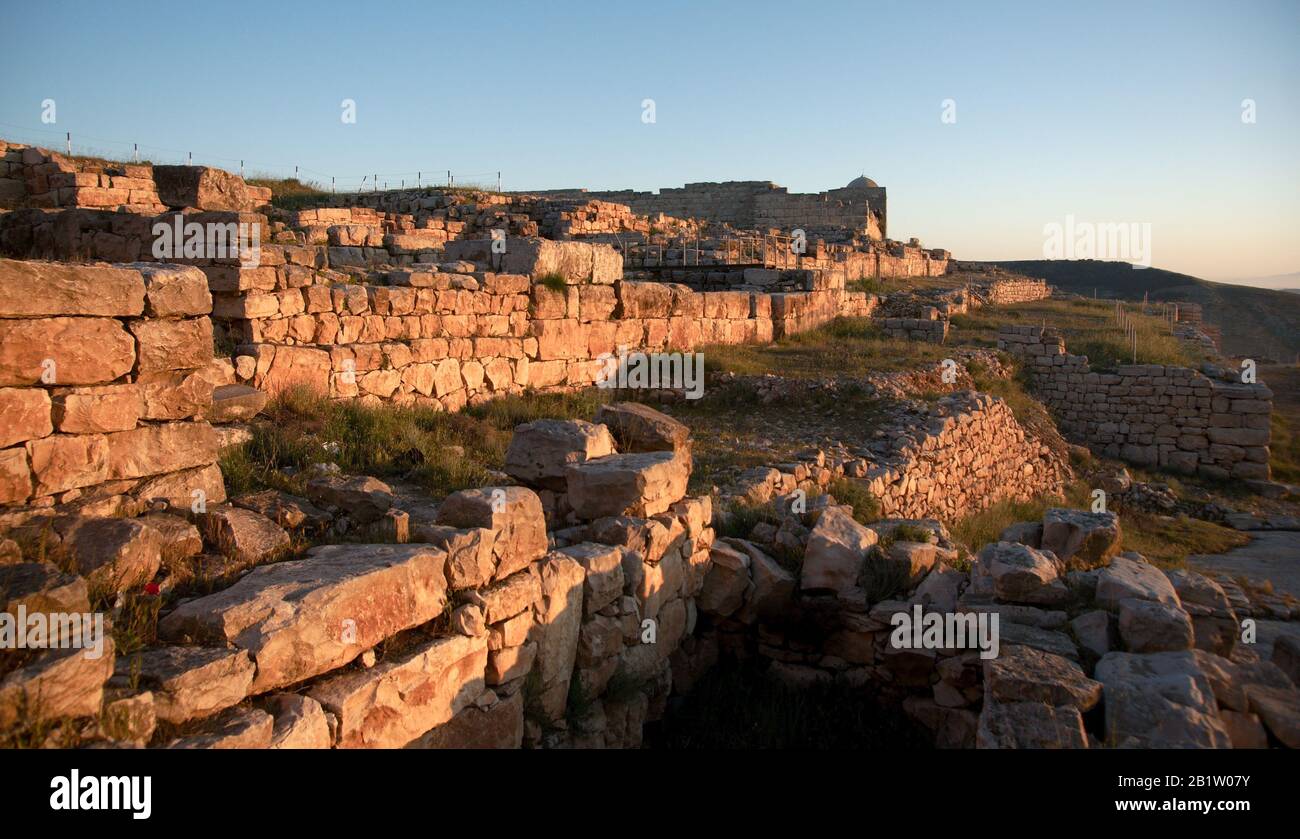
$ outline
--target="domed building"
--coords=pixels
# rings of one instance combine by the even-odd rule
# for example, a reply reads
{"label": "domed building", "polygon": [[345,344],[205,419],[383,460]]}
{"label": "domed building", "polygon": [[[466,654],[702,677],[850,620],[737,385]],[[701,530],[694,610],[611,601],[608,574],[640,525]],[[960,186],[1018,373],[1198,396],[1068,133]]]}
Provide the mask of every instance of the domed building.
{"label": "domed building", "polygon": [[845,189],[879,189],[878,183],[862,175],[853,179],[846,185]]}

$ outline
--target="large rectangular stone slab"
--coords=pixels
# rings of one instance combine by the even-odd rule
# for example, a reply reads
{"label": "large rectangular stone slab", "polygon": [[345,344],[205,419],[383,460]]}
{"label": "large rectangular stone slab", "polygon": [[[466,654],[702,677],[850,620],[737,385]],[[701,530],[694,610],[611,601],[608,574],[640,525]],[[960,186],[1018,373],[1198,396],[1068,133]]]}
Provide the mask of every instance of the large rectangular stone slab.
{"label": "large rectangular stone slab", "polygon": [[259,567],[223,591],[182,604],[159,624],[160,636],[174,641],[224,642],[249,651],[258,667],[250,694],[286,686],[342,666],[386,638],[437,617],[446,605],[445,552],[427,545],[368,545],[346,544],[313,548],[304,559]]}
{"label": "large rectangular stone slab", "polygon": [[342,748],[402,748],[436,727],[446,723],[483,693],[488,651],[486,636],[472,637],[458,635],[433,640],[407,656],[391,662],[385,661],[368,670],[342,674],[314,686],[308,694],[339,719],[338,746]]}
{"label": "large rectangular stone slab", "polygon": [[145,284],[138,271],[101,264],[76,264],[0,259],[0,317],[30,317],[68,315],[111,317],[138,316],[144,311]]}
{"label": "large rectangular stone slab", "polygon": [[136,342],[117,320],[104,318],[50,317],[37,320],[0,320],[0,386],[23,385],[84,385],[110,382],[132,371],[136,358]]}

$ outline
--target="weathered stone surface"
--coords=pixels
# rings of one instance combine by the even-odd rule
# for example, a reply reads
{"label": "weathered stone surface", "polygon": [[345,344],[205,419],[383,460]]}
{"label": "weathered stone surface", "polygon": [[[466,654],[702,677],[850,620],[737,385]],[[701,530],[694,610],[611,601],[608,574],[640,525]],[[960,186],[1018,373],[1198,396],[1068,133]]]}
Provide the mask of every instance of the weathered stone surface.
{"label": "weathered stone surface", "polygon": [[690,459],[672,452],[649,452],[645,453],[617,454],[593,459],[567,468],[567,487],[570,504],[578,518],[587,519],[625,515],[649,517],[665,511],[684,496],[690,472]]}
{"label": "weathered stone surface", "polygon": [[1069,591],[1060,577],[1058,564],[1047,554],[1021,543],[997,542],[984,546],[972,571],[972,588],[975,594],[991,596],[1004,601],[1043,605],[1057,605],[1069,597]]}
{"label": "weathered stone surface", "polygon": [[547,550],[546,523],[540,500],[534,491],[521,487],[485,487],[452,493],[438,506],[437,523],[458,528],[486,528],[495,534],[492,550],[497,564],[493,579],[501,580],[544,556]]}
{"label": "weathered stone surface", "polygon": [[217,641],[250,651],[258,668],[251,693],[285,686],[340,667],[393,634],[426,622],[441,613],[446,603],[444,567],[446,554],[427,545],[341,545],[314,547],[305,559],[260,566],[225,590],[181,604],[159,623],[160,636],[169,640]]}
{"label": "weathered stone surface", "polygon": [[60,432],[75,434],[106,433],[134,429],[144,410],[140,386],[136,384],[114,384],[99,386],[55,390],[52,406],[52,415]]}
{"label": "weathered stone surface", "polygon": [[149,503],[165,503],[168,507],[194,511],[197,502],[202,500],[204,504],[223,503],[226,499],[224,482],[220,468],[216,463],[196,468],[186,469],[148,479],[140,483],[132,493],[133,497]]}
{"label": "weathered stone surface", "polygon": [[541,599],[541,588],[539,578],[530,568],[519,572],[480,591],[476,600],[484,609],[487,623],[496,624],[529,609]]}
{"label": "weathered stone surface", "polygon": [[1255,684],[1245,687],[1251,711],[1259,716],[1267,728],[1282,744],[1291,749],[1300,749],[1300,692],[1293,687],[1287,688]]}
{"label": "weathered stone surface", "polygon": [[28,459],[28,451],[24,446],[0,450],[0,504],[19,504],[27,501],[31,496],[33,489],[33,481]]}
{"label": "weathered stone surface", "polygon": [[576,656],[578,638],[583,615],[584,585],[587,573],[579,560],[557,552],[548,555],[538,565],[542,597],[537,605],[537,620],[531,636],[537,641],[536,667],[540,681],[539,709],[547,719],[557,720],[563,717]]}
{"label": "weathered stone surface", "polygon": [[485,677],[487,685],[496,686],[524,677],[531,669],[535,661],[537,646],[534,641],[519,646],[509,647],[491,651],[489,653]]}
{"label": "weathered stone surface", "polygon": [[4,423],[0,427],[0,448],[47,436],[54,428],[51,417],[51,401],[47,391],[37,388],[0,388],[0,416],[4,417]]}
{"label": "weathered stone surface", "polygon": [[141,587],[152,579],[160,567],[163,542],[161,533],[139,520],[129,519],[75,517],[57,521],[55,526],[63,547],[71,558],[76,569],[93,587],[100,586],[117,592]]}
{"label": "weathered stone surface", "polygon": [[706,613],[721,616],[730,616],[742,607],[751,586],[749,570],[751,561],[747,554],[720,542],[714,542],[709,551],[710,562],[703,586],[697,599],[697,606]]}
{"label": "weathered stone surface", "polygon": [[483,692],[487,655],[487,639],[458,635],[434,640],[417,648],[413,653],[390,662],[381,662],[369,670],[345,673],[325,680],[309,689],[308,694],[339,719],[338,746],[342,748],[399,748],[409,744],[433,728],[449,721]]}
{"label": "weathered stone surface", "polygon": [[210,506],[199,518],[206,542],[220,552],[238,561],[252,564],[263,562],[274,557],[289,547],[290,537],[285,530],[265,516],[240,507],[224,505]]}
{"label": "weathered stone surface", "polygon": [[327,474],[312,478],[306,485],[306,493],[310,499],[318,504],[338,510],[358,524],[367,524],[378,520],[383,517],[393,504],[393,491],[388,484],[369,476],[343,476]]}
{"label": "weathered stone surface", "polygon": [[136,371],[141,374],[205,367],[213,359],[213,332],[211,319],[206,317],[174,320],[149,319],[130,321],[129,327],[136,340],[138,360]]}
{"label": "weathered stone surface", "polygon": [[797,583],[795,577],[783,568],[772,558],[751,542],[744,540],[728,540],[729,544],[746,554],[749,560],[749,576],[752,581],[752,591],[748,594],[740,619],[774,619],[787,613],[794,599]]}
{"label": "weathered stone surface", "polygon": [[1267,733],[1259,718],[1256,714],[1244,713],[1228,710],[1220,709],[1219,715],[1220,719],[1228,733],[1234,749],[1261,749],[1268,748],[1268,738]]}
{"label": "weathered stone surface", "polygon": [[1138,554],[1126,553],[1112,559],[1109,565],[1098,572],[1096,598],[1097,604],[1112,611],[1117,611],[1122,600],[1131,598],[1165,603],[1175,606],[1179,605],[1178,595],[1168,577]]}
{"label": "weathered stone surface", "polygon": [[[216,462],[217,456],[216,436],[211,426],[203,422],[176,422],[144,426],[136,429],[105,435],[108,447],[108,477],[112,479],[137,478],[208,466]],[[208,501],[216,500],[209,496]]]}
{"label": "weathered stone surface", "polygon": [[150,740],[156,728],[157,720],[152,693],[148,691],[126,695],[112,695],[118,691],[109,691],[105,693],[100,722],[100,730],[103,735],[115,741],[129,743],[138,747],[144,747]]}
{"label": "weathered stone surface", "polygon": [[1079,708],[1072,705],[1054,706],[1037,702],[987,702],[981,712],[977,737],[977,749],[1043,749],[1088,748],[1088,742]]}
{"label": "weathered stone surface", "polygon": [[800,586],[803,591],[829,591],[839,593],[847,593],[856,588],[867,550],[878,541],[877,533],[854,520],[848,507],[828,507],[821,514],[808,539],[801,575]]}
{"label": "weathered stone surface", "polygon": [[625,579],[622,565],[624,554],[620,547],[591,543],[582,543],[560,549],[559,552],[578,561],[584,572],[582,608],[585,615],[592,615],[614,602],[623,592]]}
{"label": "weathered stone surface", "polygon": [[636,402],[619,402],[604,405],[599,408],[595,417],[595,422],[607,425],[622,452],[677,451],[690,451],[690,428],[683,423],[651,407]]}
{"label": "weathered stone surface", "polygon": [[197,555],[203,551],[203,542],[198,528],[182,517],[170,513],[159,512],[142,515],[138,520],[159,532],[162,537],[161,550],[161,558],[165,564]]}
{"label": "weathered stone surface", "polygon": [[1079,645],[1094,656],[1099,658],[1110,652],[1113,646],[1113,635],[1110,624],[1111,618],[1109,613],[1103,610],[1094,610],[1082,614],[1072,620],[1070,626]]}
{"label": "weathered stone surface", "polygon": [[63,572],[50,562],[19,562],[0,566],[0,606],[17,621],[18,609],[22,605],[29,614],[34,612],[83,614],[89,612],[88,588],[85,579],[77,575]]}
{"label": "weathered stone surface", "polygon": [[1044,652],[1064,657],[1076,662],[1080,660],[1077,647],[1069,636],[1062,632],[1040,628],[1035,626],[1006,621],[1000,623],[1000,642],[1004,644],[1013,644],[1026,646]]}
{"label": "weathered stone surface", "polygon": [[227,712],[207,725],[203,731],[174,741],[167,748],[180,749],[263,749],[271,747],[274,730],[273,717],[265,711],[253,708],[238,708]]}
{"label": "weathered stone surface", "polygon": [[1119,633],[1126,649],[1136,653],[1149,653],[1190,649],[1193,645],[1193,629],[1191,621],[1186,612],[1177,606],[1166,603],[1130,598],[1119,601]]}
{"label": "weathered stone surface", "polygon": [[0,320],[0,386],[52,384],[59,385],[90,385],[110,382],[132,371],[136,360],[135,341],[117,320],[101,318],[50,317],[37,320]]}
{"label": "weathered stone surface", "polygon": [[1272,656],[1272,662],[1295,684],[1300,685],[1300,638],[1289,634],[1283,634],[1275,641]]}
{"label": "weathered stone surface", "polygon": [[1061,508],[1052,508],[1047,511],[1044,517],[1041,549],[1052,551],[1060,560],[1075,566],[1094,567],[1119,551],[1120,527],[1118,517],[1113,513],[1094,513]]}
{"label": "weathered stone surface", "polygon": [[46,495],[102,483],[110,478],[109,456],[111,451],[104,435],[72,435],[56,434],[41,439],[28,441],[25,446],[30,465],[31,476],[34,480],[32,491],[37,495]]}
{"label": "weathered stone surface", "polygon": [[157,719],[177,724],[215,714],[244,700],[253,681],[255,666],[246,651],[221,648],[167,646],[135,653],[118,658],[115,668],[114,684],[135,682],[154,694],[155,712]]}
{"label": "weathered stone surface", "polygon": [[984,679],[987,697],[999,702],[1042,702],[1055,706],[1070,705],[1084,712],[1094,707],[1101,698],[1102,685],[1086,676],[1078,664],[1060,656],[1017,645],[1003,645],[999,657],[984,661]]}
{"label": "weathered stone surface", "polygon": [[1104,743],[1108,746],[1147,748],[1228,748],[1232,742],[1218,717],[1214,694],[1209,680],[1201,670],[1193,653],[1185,651],[1141,655],[1122,652],[1110,652],[1096,665],[1095,676],[1104,685],[1106,722]]}
{"label": "weathered stone surface", "polygon": [[1238,630],[1238,618],[1229,598],[1218,583],[1202,574],[1186,569],[1165,571],[1176,592],[1181,605],[1191,617],[1196,647],[1226,656],[1231,654],[1236,645]]}
{"label": "weathered stone surface", "polygon": [[323,708],[317,701],[308,696],[286,693],[273,695],[267,702],[267,709],[274,717],[271,749],[327,749],[333,745],[329,721]]}
{"label": "weathered stone surface", "polygon": [[516,428],[506,453],[504,470],[525,484],[559,490],[566,488],[566,467],[615,453],[614,440],[605,426],[580,420],[563,420],[543,419],[521,425]]}
{"label": "weathered stone surface", "polygon": [[268,394],[255,388],[241,384],[229,384],[215,387],[213,391],[211,408],[205,413],[206,418],[217,423],[241,422],[250,420],[263,410],[269,399]]}
{"label": "weathered stone surface", "polygon": [[407,748],[436,749],[519,749],[522,743],[524,730],[524,698],[522,693],[516,693],[484,708],[474,706],[466,707],[445,724],[435,727],[410,744]]}
{"label": "weathered stone surface", "polygon": [[132,263],[129,267],[140,272],[145,285],[145,316],[157,318],[176,318],[208,315],[211,311],[212,301],[207,278],[201,270],[193,266],[152,263]]}
{"label": "weathered stone surface", "polygon": [[236,498],[232,502],[235,506],[250,510],[266,517],[282,527],[291,530],[303,528],[314,530],[325,527],[331,520],[331,516],[305,499],[275,490],[266,490]]}
{"label": "weathered stone surface", "polygon": [[34,661],[5,675],[0,682],[0,727],[8,730],[21,723],[30,723],[68,717],[92,717],[100,712],[104,684],[112,674],[114,659],[114,645],[111,635],[105,634],[102,651],[98,658],[91,658],[89,649],[46,650],[40,653]]}
{"label": "weathered stone surface", "polygon": [[124,317],[140,315],[144,310],[145,285],[138,271],[101,264],[78,264],[0,259],[0,318],[32,318],[46,316]]}
{"label": "weathered stone surface", "polygon": [[188,208],[219,211],[245,211],[254,209],[254,203],[243,179],[223,170],[202,166],[166,165],[155,165],[152,170],[160,202],[174,209]]}
{"label": "weathered stone surface", "polygon": [[496,537],[494,531],[484,528],[460,529],[443,525],[416,524],[412,529],[412,541],[432,544],[448,552],[447,571],[449,586],[452,590],[480,587],[491,581],[495,572],[497,563],[493,551]]}

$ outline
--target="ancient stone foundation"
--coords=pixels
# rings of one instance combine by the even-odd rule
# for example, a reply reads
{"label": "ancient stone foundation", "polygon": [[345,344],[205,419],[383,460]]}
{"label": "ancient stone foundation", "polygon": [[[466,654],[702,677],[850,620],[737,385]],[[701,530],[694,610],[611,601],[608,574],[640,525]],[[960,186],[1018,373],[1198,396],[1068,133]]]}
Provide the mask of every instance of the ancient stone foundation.
{"label": "ancient stone foundation", "polygon": [[68,265],[0,260],[0,413],[4,418],[0,436],[0,504],[44,506],[103,498],[108,513],[124,498],[157,499],[189,507],[199,493],[210,502],[225,500],[221,474],[216,466],[217,436],[206,421],[215,385],[223,384],[213,370],[213,330],[210,318],[211,300],[206,279],[197,269],[178,266]]}
{"label": "ancient stone foundation", "polygon": [[1120,458],[1131,463],[1216,478],[1269,480],[1270,418],[1273,394],[1267,386],[1212,379],[1190,368],[1168,365],[1118,365],[1113,371],[1093,372],[1086,356],[1067,354],[1064,341],[1055,330],[1029,326],[1006,326],[999,331],[998,346],[1022,357],[1032,373],[1035,392],[1055,413],[1062,432],[1110,457]]}

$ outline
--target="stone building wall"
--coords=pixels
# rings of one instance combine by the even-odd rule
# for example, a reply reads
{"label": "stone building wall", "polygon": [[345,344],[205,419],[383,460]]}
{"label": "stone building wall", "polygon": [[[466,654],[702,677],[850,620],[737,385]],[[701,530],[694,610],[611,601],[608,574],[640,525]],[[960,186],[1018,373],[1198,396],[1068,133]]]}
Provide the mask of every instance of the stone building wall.
{"label": "stone building wall", "polygon": [[144,501],[160,498],[189,506],[198,490],[212,503],[225,499],[221,476],[216,466],[218,437],[204,417],[211,404],[214,384],[211,299],[204,275],[194,268],[167,266],[65,265],[0,260],[0,416],[0,505],[47,505],[100,500],[111,510],[128,499]]}
{"label": "stone building wall", "polygon": [[[75,207],[155,214],[169,207],[192,207],[208,209],[252,209],[270,201],[270,189],[247,185],[241,178],[221,170],[198,166],[155,166],[148,164],[123,164],[69,156],[45,149],[0,140],[0,207],[70,208]],[[207,207],[218,194],[225,200]]]}
{"label": "stone building wall", "polygon": [[1269,480],[1270,419],[1273,394],[1265,385],[1214,380],[1191,368],[1169,365],[1120,365],[1110,372],[1091,372],[1087,357],[1067,353],[1064,340],[1055,330],[1029,326],[1006,326],[999,331],[998,346],[1022,357],[1032,373],[1035,392],[1054,412],[1063,433],[1109,456],[1140,465],[1223,479]]}
{"label": "stone building wall", "polygon": [[679,188],[664,188],[655,193],[631,190],[591,191],[578,189],[541,191],[535,194],[548,197],[585,198],[627,204],[636,213],[651,215],[658,213],[681,218],[699,218],[741,229],[841,228],[860,231],[874,239],[886,239],[886,190],[882,187],[847,188],[812,194],[789,193],[785,188],[765,181],[692,182]]}

